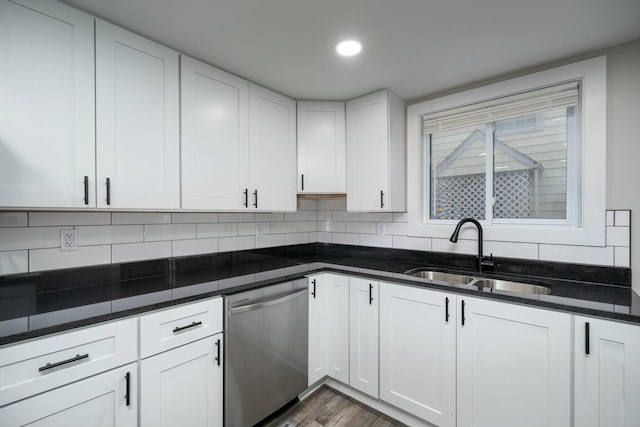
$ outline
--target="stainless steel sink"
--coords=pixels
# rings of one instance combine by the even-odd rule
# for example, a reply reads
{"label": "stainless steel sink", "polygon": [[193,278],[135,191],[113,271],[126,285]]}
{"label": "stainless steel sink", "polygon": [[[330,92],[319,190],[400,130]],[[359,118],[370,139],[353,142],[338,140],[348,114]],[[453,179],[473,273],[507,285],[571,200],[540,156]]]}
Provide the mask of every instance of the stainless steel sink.
{"label": "stainless steel sink", "polygon": [[415,270],[410,270],[404,273],[416,277],[431,280],[441,281],[453,284],[463,284],[465,285],[470,284],[476,280],[476,278],[471,276],[462,275],[428,270],[422,270],[419,269]]}
{"label": "stainless steel sink", "polygon": [[532,294],[540,294],[547,295],[551,293],[550,288],[545,286],[525,283],[494,279],[486,279],[482,278],[472,283],[480,288],[488,288],[491,292],[496,291],[501,291]]}

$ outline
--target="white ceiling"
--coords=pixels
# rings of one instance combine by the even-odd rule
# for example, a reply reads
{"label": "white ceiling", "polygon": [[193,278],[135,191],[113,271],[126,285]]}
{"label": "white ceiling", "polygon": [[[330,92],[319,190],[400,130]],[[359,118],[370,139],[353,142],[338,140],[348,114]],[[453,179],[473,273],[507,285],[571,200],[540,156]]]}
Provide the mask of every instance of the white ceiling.
{"label": "white ceiling", "polygon": [[[407,100],[547,62],[640,38],[640,0],[63,0],[67,3],[213,65],[297,99],[344,100],[387,87]],[[346,37],[362,41],[363,51],[359,56],[348,58],[337,57],[334,50],[335,44]]]}

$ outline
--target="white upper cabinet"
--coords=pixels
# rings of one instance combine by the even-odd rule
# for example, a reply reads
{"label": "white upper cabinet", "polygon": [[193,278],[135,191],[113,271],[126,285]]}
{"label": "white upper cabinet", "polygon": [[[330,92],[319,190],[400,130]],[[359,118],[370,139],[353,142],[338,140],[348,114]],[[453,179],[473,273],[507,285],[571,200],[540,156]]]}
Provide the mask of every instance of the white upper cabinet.
{"label": "white upper cabinet", "polygon": [[405,112],[404,101],[389,90],[384,90],[346,102],[347,186],[347,211],[385,211],[389,212],[406,211],[406,167]]}
{"label": "white upper cabinet", "polygon": [[345,104],[341,102],[316,102],[297,102],[297,117],[298,133],[297,137],[298,159],[298,193],[342,193],[346,192],[345,147]]}
{"label": "white upper cabinet", "polygon": [[182,209],[204,209],[237,210],[245,209],[245,194],[248,190],[248,82],[242,79],[190,58],[181,55],[181,69],[182,197]]}
{"label": "white upper cabinet", "polygon": [[0,3],[0,56],[2,63],[0,67],[0,207],[71,208],[95,207],[94,49],[93,44],[93,17],[58,2],[32,1],[2,1]]}
{"label": "white upper cabinet", "polygon": [[628,427],[637,426],[640,419],[640,364],[640,326],[620,323],[599,319],[575,316],[575,425],[582,427]]}
{"label": "white upper cabinet", "polygon": [[105,22],[96,20],[96,67],[97,203],[98,208],[157,209],[176,209],[180,207],[179,120],[179,64],[178,53],[156,43]]}
{"label": "white upper cabinet", "polygon": [[296,211],[296,105],[295,101],[261,87],[251,84],[249,88],[249,178],[249,208],[264,211]]}

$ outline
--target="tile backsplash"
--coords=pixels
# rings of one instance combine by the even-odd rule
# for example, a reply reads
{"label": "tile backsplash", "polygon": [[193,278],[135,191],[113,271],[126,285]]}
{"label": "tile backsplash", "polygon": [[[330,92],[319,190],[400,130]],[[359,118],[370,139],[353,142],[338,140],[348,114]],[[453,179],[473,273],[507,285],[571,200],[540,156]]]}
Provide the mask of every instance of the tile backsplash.
{"label": "tile backsplash", "polygon": [[[469,254],[474,254],[478,247],[475,240],[461,240],[454,246],[447,239],[414,237],[408,236],[407,214],[401,213],[356,213],[346,212],[346,198],[328,199],[300,199],[297,213],[161,213],[107,212],[0,212],[0,275],[181,256],[317,242]],[[498,257],[505,257],[622,267],[630,267],[630,210],[607,211],[606,247],[594,247],[486,241],[484,251]],[[60,230],[74,228],[79,230],[79,247],[77,251],[60,252]]]}

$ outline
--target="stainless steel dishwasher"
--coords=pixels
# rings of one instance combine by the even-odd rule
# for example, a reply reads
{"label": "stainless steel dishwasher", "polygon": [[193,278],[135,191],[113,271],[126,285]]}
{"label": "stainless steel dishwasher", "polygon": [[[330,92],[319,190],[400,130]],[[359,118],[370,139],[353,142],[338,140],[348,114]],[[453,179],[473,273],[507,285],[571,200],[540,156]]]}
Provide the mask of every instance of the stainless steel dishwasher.
{"label": "stainless steel dishwasher", "polygon": [[308,282],[306,278],[257,289],[225,297],[225,362],[224,411],[225,427],[248,427],[256,424],[296,398],[308,385]]}

